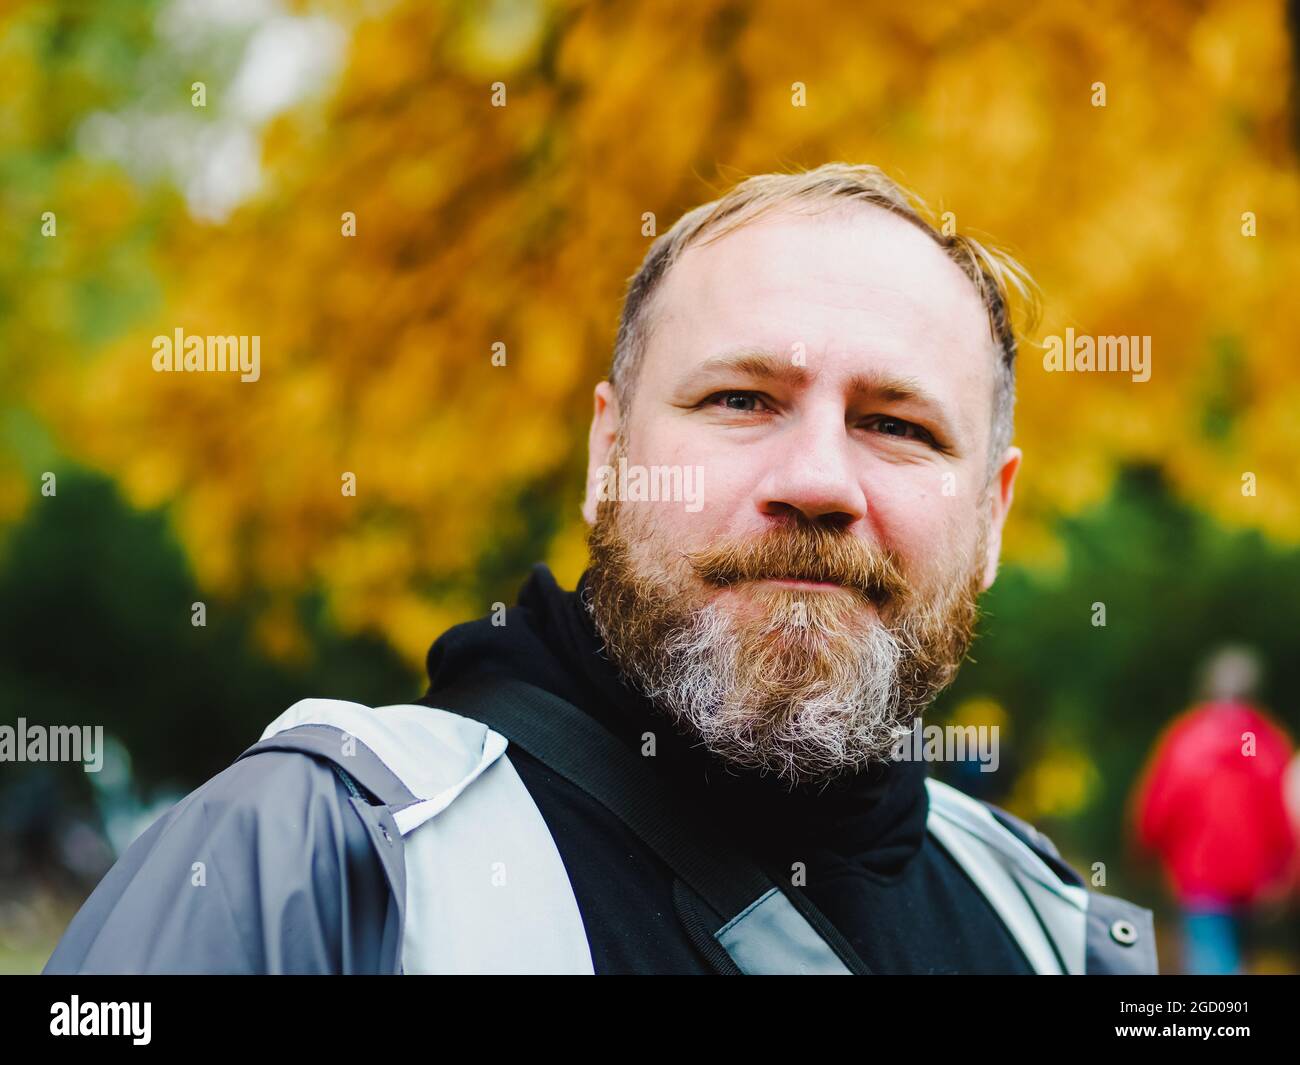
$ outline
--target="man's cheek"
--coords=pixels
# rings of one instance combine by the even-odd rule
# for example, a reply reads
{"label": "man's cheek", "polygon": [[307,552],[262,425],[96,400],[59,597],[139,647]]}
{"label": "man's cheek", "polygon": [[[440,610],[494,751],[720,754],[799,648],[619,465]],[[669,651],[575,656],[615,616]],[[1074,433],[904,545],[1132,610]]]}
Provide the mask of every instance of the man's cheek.
{"label": "man's cheek", "polygon": [[926,496],[922,506],[899,518],[888,530],[888,542],[882,546],[891,548],[915,570],[948,573],[964,565],[975,538],[979,517],[972,499],[931,494]]}
{"label": "man's cheek", "polygon": [[927,525],[891,530],[889,537],[879,543],[879,547],[892,556],[900,571],[909,594],[930,596],[938,586],[946,582],[955,567],[950,545],[946,542],[943,529]]}

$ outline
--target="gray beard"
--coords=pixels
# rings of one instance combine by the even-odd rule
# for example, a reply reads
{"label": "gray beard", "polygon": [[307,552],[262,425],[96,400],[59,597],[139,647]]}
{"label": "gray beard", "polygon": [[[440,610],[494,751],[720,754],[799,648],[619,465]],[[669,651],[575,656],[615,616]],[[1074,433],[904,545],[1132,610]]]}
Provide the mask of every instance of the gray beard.
{"label": "gray beard", "polygon": [[[698,736],[705,748],[732,765],[772,773],[783,780],[826,780],[883,758],[910,729],[911,712],[905,712],[897,673],[905,654],[902,640],[879,623],[855,643],[852,652],[823,675],[787,668],[782,676],[759,678],[733,618],[713,603],[696,612],[687,625],[670,633],[662,646],[660,662],[646,670],[634,657],[628,662],[641,689],[656,706],[690,734]],[[763,633],[774,637],[783,620],[774,616]],[[809,627],[827,636],[823,621],[810,619]]]}

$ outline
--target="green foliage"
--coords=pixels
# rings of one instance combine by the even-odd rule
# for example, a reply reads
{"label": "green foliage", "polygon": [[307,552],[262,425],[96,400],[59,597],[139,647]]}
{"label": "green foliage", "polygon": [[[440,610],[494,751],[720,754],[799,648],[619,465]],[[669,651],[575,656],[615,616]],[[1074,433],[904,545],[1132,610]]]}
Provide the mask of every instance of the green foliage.
{"label": "green foliage", "polygon": [[[59,473],[57,496],[38,499],[5,541],[0,573],[0,702],[10,720],[22,715],[30,724],[101,725],[130,751],[136,783],[148,794],[170,788],[185,792],[222,769],[256,740],[267,723],[298,699],[319,695],[378,704],[407,701],[424,691],[419,679],[383,642],[372,637],[340,636],[326,619],[319,595],[304,594],[298,605],[300,623],[307,634],[310,652],[296,661],[270,660],[248,639],[257,601],[223,602],[199,591],[163,512],[133,512],[106,478],[67,468]],[[57,772],[64,801],[81,806],[90,795],[84,772]],[[6,788],[25,772],[49,770],[36,764],[5,766]],[[191,624],[191,605],[206,602],[206,626]]]}
{"label": "green foliage", "polygon": [[[1057,822],[1022,780],[1004,782],[1009,806],[1032,818],[1063,847],[1116,867],[1123,853],[1125,806],[1138,773],[1161,727],[1193,701],[1195,679],[1205,654],[1221,642],[1244,642],[1259,650],[1267,669],[1262,699],[1294,736],[1300,729],[1300,658],[1294,653],[1300,624],[1300,551],[1281,548],[1253,531],[1229,531],[1171,496],[1157,470],[1133,466],[1123,470],[1106,502],[1060,524],[1065,564],[1052,571],[1005,565],[984,601],[985,616],[972,657],[933,713],[939,719],[970,698],[991,698],[1008,713],[1003,745],[1025,772],[1062,749],[1074,751],[1095,769],[1087,799]],[[1105,626],[1093,625],[1095,603],[1105,604]]]}

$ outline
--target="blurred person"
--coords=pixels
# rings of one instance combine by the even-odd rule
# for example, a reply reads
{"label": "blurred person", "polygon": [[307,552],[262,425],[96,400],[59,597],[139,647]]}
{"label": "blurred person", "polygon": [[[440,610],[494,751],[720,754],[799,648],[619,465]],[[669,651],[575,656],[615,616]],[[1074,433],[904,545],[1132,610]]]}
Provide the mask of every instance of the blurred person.
{"label": "blurred person", "polygon": [[1283,799],[1292,833],[1297,842],[1296,859],[1293,863],[1288,910],[1290,917],[1293,954],[1300,945],[1300,749],[1296,749],[1288,762],[1282,779]]}
{"label": "blurred person", "polygon": [[584,515],[590,527],[590,566],[571,592],[538,565],[512,607],[442,633],[428,652],[429,691],[417,704],[374,709],[330,699],[306,699],[284,712],[231,767],[197,789],[139,839],[92,894],[51,957],[45,972],[1088,973],[1156,971],[1150,911],[1092,890],[1033,826],[930,778],[925,761],[891,758],[897,742],[961,665],[973,636],[978,596],[993,583],[1021,452],[1011,444],[1016,342],[1009,306],[1029,283],[1013,259],[939,228],[921,203],[874,167],[835,163],[802,173],[757,175],[685,215],[655,241],[628,286],[609,380],[595,385]]}
{"label": "blurred person", "polygon": [[1194,975],[1242,972],[1241,925],[1252,909],[1282,887],[1293,870],[1297,841],[1284,804],[1283,779],[1292,748],[1290,736],[1253,702],[1260,678],[1259,658],[1248,648],[1229,646],[1218,649],[1206,662],[1198,702],[1171,723],[1158,740],[1134,794],[1137,844],[1158,856],[1179,906],[1184,970]]}

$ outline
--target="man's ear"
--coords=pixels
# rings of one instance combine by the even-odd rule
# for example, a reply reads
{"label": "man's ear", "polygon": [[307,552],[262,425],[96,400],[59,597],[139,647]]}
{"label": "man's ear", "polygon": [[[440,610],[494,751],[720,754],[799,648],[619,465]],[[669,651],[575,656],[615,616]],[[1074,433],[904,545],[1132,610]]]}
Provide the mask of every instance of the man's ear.
{"label": "man's ear", "polygon": [[989,491],[989,506],[991,510],[982,589],[987,590],[993,583],[997,573],[1001,547],[1003,527],[1013,499],[1015,479],[1022,459],[1022,452],[1017,447],[1009,447],[1004,454]]}
{"label": "man's ear", "polygon": [[583,517],[589,525],[594,525],[599,497],[599,489],[604,480],[600,471],[609,463],[619,426],[620,414],[617,399],[609,382],[604,380],[595,386],[593,416],[589,434],[589,454],[585,497],[582,509]]}

